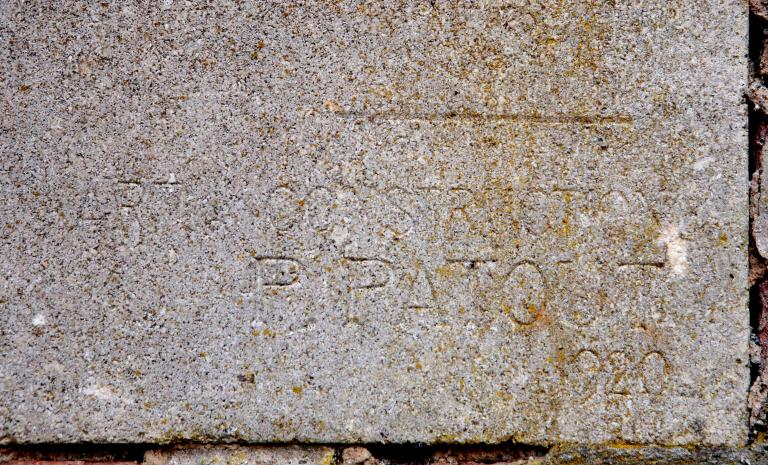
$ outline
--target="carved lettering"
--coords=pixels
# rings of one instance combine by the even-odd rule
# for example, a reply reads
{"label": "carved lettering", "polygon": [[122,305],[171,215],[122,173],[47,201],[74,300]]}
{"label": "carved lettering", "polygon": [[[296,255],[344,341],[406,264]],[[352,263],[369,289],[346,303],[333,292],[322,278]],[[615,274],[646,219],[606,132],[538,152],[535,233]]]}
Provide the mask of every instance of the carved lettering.
{"label": "carved lettering", "polygon": [[403,275],[402,282],[406,290],[407,304],[407,308],[431,308],[435,306],[435,299],[434,290],[427,273],[422,269],[408,271]]}
{"label": "carved lettering", "polygon": [[325,231],[331,226],[332,220],[332,212],[337,206],[335,203],[335,194],[326,188],[321,187],[313,190],[307,197],[306,214],[309,226],[318,231]]}
{"label": "carved lettering", "polygon": [[346,263],[350,288],[355,289],[371,289],[384,287],[389,283],[392,273],[391,265],[387,262],[381,259],[359,258],[347,258]]}
{"label": "carved lettering", "polygon": [[618,350],[612,351],[606,355],[594,350],[585,349],[578,352],[572,359],[572,365],[564,367],[577,383],[581,383],[572,391],[580,393],[580,398],[589,398],[600,386],[604,386],[605,393],[616,398],[610,402],[622,402],[616,399],[622,397],[630,397],[634,395],[659,395],[663,393],[666,385],[665,381],[669,375],[670,365],[663,353],[658,351],[635,354],[628,350]]}
{"label": "carved lettering", "polygon": [[135,207],[139,205],[142,200],[144,191],[143,187],[139,182],[127,181],[119,181],[117,186],[116,201],[118,207]]}
{"label": "carved lettering", "polygon": [[669,371],[669,365],[664,355],[659,352],[651,352],[644,357],[641,363],[642,382],[644,390],[649,394],[658,395],[664,391],[665,385],[665,380]]}
{"label": "carved lettering", "polygon": [[574,385],[572,390],[580,400],[585,401],[592,397],[595,393],[597,388],[598,375],[601,369],[601,363],[598,356],[594,351],[588,350],[582,350],[574,357],[573,364],[573,370],[569,371],[571,374],[571,382]]}
{"label": "carved lettering", "polygon": [[278,187],[269,194],[268,199],[268,205],[271,222],[274,228],[281,231],[286,230],[297,225],[300,220],[302,212],[302,202],[290,188],[282,186]]}
{"label": "carved lettering", "polygon": [[301,267],[300,263],[296,260],[288,258],[258,258],[261,284],[267,286],[287,287],[296,284],[300,278],[300,271]]}
{"label": "carved lettering", "polygon": [[629,384],[627,379],[629,368],[629,364],[627,356],[623,351],[614,351],[608,355],[609,373],[610,373],[608,383],[607,391],[612,394],[629,395]]}
{"label": "carved lettering", "polygon": [[546,302],[546,285],[542,274],[537,266],[529,262],[523,262],[513,268],[504,280],[502,286],[493,294],[496,301],[495,307],[500,311],[508,315],[519,324],[528,325],[534,322],[544,309]]}

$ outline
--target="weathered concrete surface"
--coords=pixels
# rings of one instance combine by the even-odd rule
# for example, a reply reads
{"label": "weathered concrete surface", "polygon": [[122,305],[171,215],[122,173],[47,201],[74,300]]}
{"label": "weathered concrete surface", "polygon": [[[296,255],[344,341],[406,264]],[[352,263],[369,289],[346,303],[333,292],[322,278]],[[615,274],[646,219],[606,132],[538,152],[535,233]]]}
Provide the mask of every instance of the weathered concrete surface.
{"label": "weathered concrete surface", "polygon": [[103,2],[1,3],[0,193],[0,442],[148,442],[163,441],[458,442],[736,444],[746,441],[748,372],[746,115],[742,97],[746,76],[747,4],[739,0],[404,2],[247,2],[194,6],[165,0],[154,5]]}

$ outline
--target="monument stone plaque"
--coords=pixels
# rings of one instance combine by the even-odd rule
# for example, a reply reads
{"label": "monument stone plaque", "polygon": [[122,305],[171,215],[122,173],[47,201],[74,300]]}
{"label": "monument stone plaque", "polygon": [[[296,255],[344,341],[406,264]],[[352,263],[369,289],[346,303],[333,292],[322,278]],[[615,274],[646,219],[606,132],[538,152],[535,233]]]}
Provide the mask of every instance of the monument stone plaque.
{"label": "monument stone plaque", "polygon": [[0,7],[2,98],[0,177],[0,442],[155,442],[159,441],[448,442],[739,444],[746,440],[749,326],[747,303],[747,128],[742,92],[747,74],[747,4],[740,0],[592,0],[215,2],[203,5],[167,0],[154,4],[66,1],[40,3],[4,2]]}

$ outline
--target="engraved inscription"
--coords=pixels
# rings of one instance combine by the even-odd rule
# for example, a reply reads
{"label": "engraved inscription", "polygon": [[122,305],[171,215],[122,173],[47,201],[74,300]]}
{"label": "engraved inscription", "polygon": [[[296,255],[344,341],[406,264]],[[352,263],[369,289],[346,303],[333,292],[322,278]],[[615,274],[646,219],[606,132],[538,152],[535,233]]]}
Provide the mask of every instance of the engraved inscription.
{"label": "engraved inscription", "polygon": [[259,258],[258,263],[261,283],[265,286],[271,286],[284,287],[293,285],[299,282],[300,276],[300,266],[299,262],[293,259],[285,258]]}
{"label": "engraved inscription", "polygon": [[347,257],[346,264],[348,276],[347,277],[350,288],[355,289],[371,289],[384,287],[389,283],[392,275],[391,265],[384,260],[364,258],[353,258]]}
{"label": "engraved inscription", "polygon": [[502,287],[495,292],[498,308],[517,322],[524,325],[532,324],[544,309],[546,302],[546,287],[542,273],[533,263],[525,262],[514,267],[505,280]]}
{"label": "engraved inscription", "polygon": [[405,288],[408,301],[406,306],[411,309],[428,308],[432,308],[435,304],[435,296],[433,287],[428,275],[423,269],[405,271],[402,277],[402,282]]}
{"label": "engraved inscription", "polygon": [[643,359],[641,365],[642,380],[644,391],[650,394],[657,395],[662,393],[665,387],[665,380],[669,372],[669,365],[664,355],[659,352],[653,352],[646,355]]}
{"label": "engraved inscription", "polygon": [[[747,433],[743,405],[749,385],[747,343],[728,344],[749,330],[744,314],[747,241],[743,203],[746,132],[738,89],[745,78],[747,9],[736,0],[702,0],[717,7],[683,8],[679,0],[608,1],[556,0],[420,1],[410,2],[218,2],[200,10],[182,2],[136,12],[105,4],[67,15],[73,27],[56,27],[61,8],[12,8],[11,75],[11,111],[9,155],[1,159],[5,197],[2,277],[12,363],[2,370],[13,409],[0,409],[0,436],[32,441],[102,441],[114,436],[93,414],[67,429],[72,410],[129,418],[119,436],[131,442],[201,434],[212,441],[417,442],[568,444],[743,444]],[[71,49],[102,58],[89,72],[91,85],[58,74]],[[39,373],[60,372],[66,397],[34,396]],[[46,353],[68,338],[77,347]],[[93,396],[109,383],[109,396]],[[113,41],[116,23],[124,40]]]}
{"label": "engraved inscription", "polygon": [[569,376],[576,384],[574,391],[579,399],[586,400],[603,388],[606,395],[621,397],[630,397],[638,395],[658,396],[664,392],[666,381],[671,371],[670,365],[663,353],[659,351],[652,351],[644,353],[637,353],[630,350],[614,350],[606,354],[593,350],[585,349],[579,351],[572,359],[572,363],[563,368],[569,371]]}
{"label": "engraved inscription", "polygon": [[588,350],[581,350],[575,357],[572,364],[573,369],[570,373],[573,386],[573,391],[580,400],[584,401],[589,399],[596,391],[598,379],[598,374],[601,369],[601,363],[598,356],[594,351]]}
{"label": "engraved inscription", "polygon": [[297,225],[300,220],[302,203],[293,190],[285,186],[281,186],[273,190],[269,195],[267,200],[272,223],[275,229],[280,230],[285,230]]}
{"label": "engraved inscription", "polygon": [[[529,326],[548,310],[565,325],[587,327],[621,309],[628,314],[643,314],[642,319],[666,320],[666,304],[641,292],[633,299],[614,299],[609,296],[610,287],[626,285],[622,280],[626,274],[617,270],[664,266],[659,249],[646,246],[656,242],[658,231],[643,215],[629,215],[644,204],[641,194],[619,189],[592,191],[576,187],[526,188],[516,189],[502,185],[492,188],[447,187],[442,180],[431,180],[433,187],[385,186],[352,188],[331,183],[307,189],[296,183],[285,183],[262,194],[269,213],[265,217],[272,231],[298,238],[307,233],[304,245],[311,243],[322,254],[338,250],[346,259],[346,279],[351,289],[374,289],[394,285],[406,295],[405,308],[429,308],[446,304],[443,293],[436,292],[436,285],[447,284],[447,274],[437,272],[442,263],[467,262],[473,270],[479,263],[495,263],[493,276],[480,273],[465,280],[466,292],[471,293],[479,307],[506,314],[515,324]],[[425,246],[431,242],[439,248],[425,256],[413,255],[404,260],[397,257],[409,249],[400,249],[421,243]],[[576,259],[571,249],[584,246],[588,240],[602,244]],[[642,237],[625,232],[638,230],[637,224],[646,224]],[[629,296],[639,292],[637,286],[627,286],[630,290],[618,294]],[[547,310],[547,294],[551,292],[558,297]],[[378,256],[373,262],[357,258],[371,255]],[[397,261],[399,271],[391,267]]]}
{"label": "engraved inscription", "polygon": [[626,353],[622,351],[615,351],[609,354],[608,361],[610,375],[608,385],[608,393],[615,394],[625,395],[629,394],[629,385],[628,376],[629,364]]}
{"label": "engraved inscription", "polygon": [[[256,217],[258,227],[278,244],[287,239],[297,254],[311,252],[321,261],[338,262],[343,283],[322,276],[335,267],[310,265],[305,271],[309,280],[358,291],[356,305],[368,305],[381,298],[383,305],[409,309],[419,308],[481,310],[504,315],[523,331],[546,330],[535,322],[556,322],[568,328],[597,329],[607,321],[625,321],[634,328],[673,327],[681,316],[664,296],[671,292],[664,249],[657,244],[660,226],[644,208],[646,203],[641,193],[621,188],[588,189],[572,185],[544,187],[527,186],[515,188],[503,183],[491,187],[471,188],[464,184],[448,185],[444,179],[430,178],[424,188],[382,183],[353,187],[329,180],[320,186],[306,187],[293,180],[260,194],[268,214]],[[264,286],[287,287],[294,284],[294,274],[286,271],[281,279],[262,281]],[[465,271],[450,270],[453,263],[463,263]]]}
{"label": "engraved inscription", "polygon": [[144,190],[142,186],[139,182],[131,181],[119,181],[116,197],[116,202],[119,207],[134,207],[138,206],[142,199]]}

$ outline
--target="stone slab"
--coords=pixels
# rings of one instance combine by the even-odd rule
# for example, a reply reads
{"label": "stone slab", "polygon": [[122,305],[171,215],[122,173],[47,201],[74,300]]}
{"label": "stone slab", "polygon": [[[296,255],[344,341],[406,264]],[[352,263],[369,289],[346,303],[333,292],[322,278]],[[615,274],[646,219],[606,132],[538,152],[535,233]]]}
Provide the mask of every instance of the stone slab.
{"label": "stone slab", "polygon": [[0,128],[0,442],[168,442],[172,441],[445,442],[740,444],[746,440],[749,330],[747,303],[747,134],[744,98],[747,56],[747,5],[741,0],[295,2],[216,2],[197,6],[183,2],[4,2],[0,6],[2,94]]}
{"label": "stone slab", "polygon": [[143,465],[297,465],[334,465],[336,461],[336,452],[333,448],[318,446],[215,446],[207,447],[178,448],[167,450],[150,450],[145,453]]}

